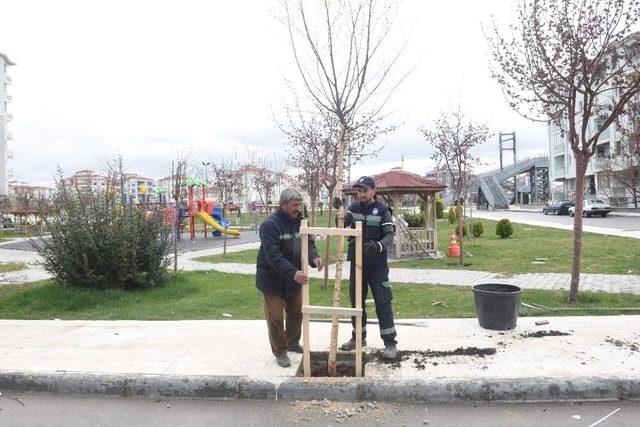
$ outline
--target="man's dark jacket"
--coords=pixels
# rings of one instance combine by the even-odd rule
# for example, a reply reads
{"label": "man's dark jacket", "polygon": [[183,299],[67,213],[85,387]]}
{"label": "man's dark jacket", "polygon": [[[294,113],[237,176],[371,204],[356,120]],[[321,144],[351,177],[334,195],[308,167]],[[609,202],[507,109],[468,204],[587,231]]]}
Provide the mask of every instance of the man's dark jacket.
{"label": "man's dark jacket", "polygon": [[[261,243],[257,258],[256,287],[266,294],[287,298],[291,297],[301,290],[301,285],[294,281],[294,276],[297,271],[301,271],[301,238],[299,231],[302,218],[300,213],[297,218],[293,219],[279,207],[262,222],[259,232]],[[313,267],[312,261],[319,257],[313,238],[309,235],[309,263]]]}

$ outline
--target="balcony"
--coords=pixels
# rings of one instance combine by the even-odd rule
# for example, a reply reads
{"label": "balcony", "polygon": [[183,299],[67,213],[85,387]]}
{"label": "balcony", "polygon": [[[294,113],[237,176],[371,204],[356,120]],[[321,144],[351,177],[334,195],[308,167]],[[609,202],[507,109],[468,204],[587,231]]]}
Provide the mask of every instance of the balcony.
{"label": "balcony", "polygon": [[557,145],[553,145],[552,150],[554,156],[563,155],[565,154],[565,145],[563,144],[555,144]]}
{"label": "balcony", "polygon": [[6,139],[9,140],[13,140],[13,134],[11,132],[7,132],[6,135]]}
{"label": "balcony", "polygon": [[13,115],[9,113],[7,113],[5,117],[6,117],[7,122],[13,120]]}
{"label": "balcony", "polygon": [[12,96],[10,95],[6,95],[5,98],[6,103],[11,103],[12,101]]}
{"label": "balcony", "polygon": [[5,76],[5,84],[8,85],[12,84],[12,78],[9,76]]}
{"label": "balcony", "polygon": [[559,166],[561,167],[554,167],[553,172],[554,179],[560,178],[564,178],[566,175],[565,169],[564,166]]}

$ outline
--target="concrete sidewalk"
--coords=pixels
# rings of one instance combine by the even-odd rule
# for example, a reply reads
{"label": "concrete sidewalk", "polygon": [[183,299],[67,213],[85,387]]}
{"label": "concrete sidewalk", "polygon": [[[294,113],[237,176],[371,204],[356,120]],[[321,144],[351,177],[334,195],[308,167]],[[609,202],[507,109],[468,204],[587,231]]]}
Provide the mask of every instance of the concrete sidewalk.
{"label": "concrete sidewalk", "polygon": [[[357,400],[456,401],[538,401],[640,399],[640,316],[612,316],[608,317],[551,317],[547,326],[535,326],[533,318],[520,318],[514,331],[497,332],[480,328],[476,319],[432,319],[397,321],[399,349],[403,351],[401,359],[392,364],[384,363],[372,354],[383,346],[376,325],[369,325],[366,372],[365,378],[314,378],[307,380],[296,376],[302,355],[290,353],[293,366],[285,369],[278,367],[269,349],[265,322],[237,320],[207,321],[32,321],[0,320],[0,390],[159,396],[179,396],[221,398],[257,398]],[[327,351],[330,333],[330,323],[311,323],[311,351]],[[340,342],[350,336],[350,325],[340,325]]]}

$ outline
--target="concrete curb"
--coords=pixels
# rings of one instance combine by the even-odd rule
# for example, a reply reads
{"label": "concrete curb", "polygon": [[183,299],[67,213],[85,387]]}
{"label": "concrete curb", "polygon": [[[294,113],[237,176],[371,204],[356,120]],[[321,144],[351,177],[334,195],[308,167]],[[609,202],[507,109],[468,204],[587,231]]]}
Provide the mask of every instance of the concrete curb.
{"label": "concrete curb", "polygon": [[217,399],[274,399],[297,400],[327,399],[339,401],[358,401],[363,400],[409,402],[456,402],[473,401],[534,402],[640,400],[640,378],[604,378],[590,377],[569,379],[559,378],[499,378],[463,380],[431,379],[420,380],[316,378],[307,381],[301,378],[260,379],[244,377],[149,375],[117,375],[56,372],[51,373],[0,372],[0,390],[18,392],[44,392],[62,394],[94,394],[149,397],[175,397]]}

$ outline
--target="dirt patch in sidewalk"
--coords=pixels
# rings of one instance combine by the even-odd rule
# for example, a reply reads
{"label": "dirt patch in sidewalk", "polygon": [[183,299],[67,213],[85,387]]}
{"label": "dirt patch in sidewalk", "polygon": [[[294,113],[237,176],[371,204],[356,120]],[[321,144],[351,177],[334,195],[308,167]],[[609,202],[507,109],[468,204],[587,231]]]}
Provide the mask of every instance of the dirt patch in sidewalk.
{"label": "dirt patch in sidewalk", "polygon": [[[336,377],[355,377],[355,353],[344,353],[338,352],[336,359]],[[310,352],[311,377],[328,377],[328,352]],[[367,354],[363,352],[362,376],[365,376],[366,365],[367,361]],[[296,376],[304,376],[304,362],[301,362]]]}
{"label": "dirt patch in sidewalk", "polygon": [[438,358],[445,358],[451,356],[462,356],[483,358],[486,356],[494,355],[496,352],[496,348],[461,347],[450,351],[434,351],[430,350],[422,351],[411,351],[407,350],[399,351],[394,359],[387,359],[382,357],[382,349],[366,355],[368,359],[395,369],[401,367],[404,361],[411,360],[417,370],[424,370],[427,364],[431,364],[436,367],[440,362],[432,360]]}
{"label": "dirt patch in sidewalk", "polygon": [[563,332],[555,330],[550,330],[546,331],[538,331],[530,333],[524,334],[520,334],[520,337],[525,338],[538,338],[550,336],[569,336],[572,334],[565,332]]}

